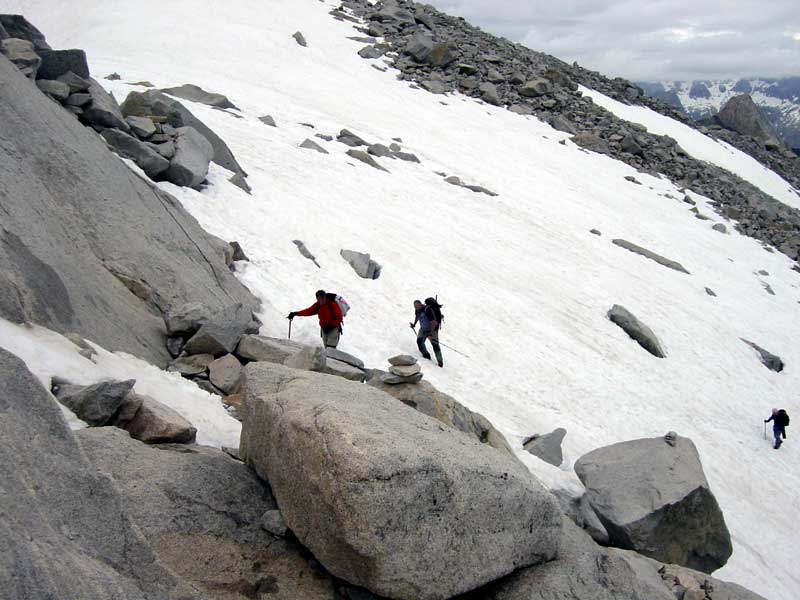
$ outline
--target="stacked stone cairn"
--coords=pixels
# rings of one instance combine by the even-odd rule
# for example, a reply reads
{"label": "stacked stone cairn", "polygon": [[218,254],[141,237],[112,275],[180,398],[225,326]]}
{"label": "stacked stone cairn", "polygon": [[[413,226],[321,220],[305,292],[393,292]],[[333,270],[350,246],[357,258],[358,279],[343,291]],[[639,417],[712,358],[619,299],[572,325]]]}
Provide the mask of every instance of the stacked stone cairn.
{"label": "stacked stone cairn", "polygon": [[424,378],[416,358],[409,355],[398,355],[387,359],[390,365],[388,374],[384,375],[381,380],[383,383],[391,385],[406,384],[415,384],[420,382]]}

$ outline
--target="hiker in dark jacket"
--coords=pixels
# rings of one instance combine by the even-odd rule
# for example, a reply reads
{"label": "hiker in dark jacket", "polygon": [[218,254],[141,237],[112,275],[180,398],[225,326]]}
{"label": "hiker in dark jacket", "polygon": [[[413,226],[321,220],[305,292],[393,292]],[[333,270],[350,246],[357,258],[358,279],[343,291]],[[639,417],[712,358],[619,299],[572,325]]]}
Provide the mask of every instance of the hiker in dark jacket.
{"label": "hiker in dark jacket", "polygon": [[430,360],[431,356],[426,347],[425,343],[429,338],[439,367],[443,367],[443,360],[438,338],[439,329],[441,324],[441,314],[438,303],[432,298],[427,298],[424,305],[418,300],[414,300],[415,318],[414,322],[410,324],[413,329],[418,322],[420,327],[417,337],[417,344],[420,352],[424,358]]}
{"label": "hiker in dark jacket", "polygon": [[317,300],[313,305],[303,310],[294,312],[290,312],[287,318],[291,320],[296,316],[307,316],[318,315],[320,327],[320,333],[324,347],[336,348],[338,344],[341,332],[341,328],[343,317],[340,307],[336,301],[328,298],[324,290],[318,290],[315,295]]}
{"label": "hiker in dark jacket", "polygon": [[789,424],[789,417],[784,409],[773,408],[771,417],[763,422],[773,421],[774,449],[778,449],[781,445],[783,439],[786,439],[785,427]]}

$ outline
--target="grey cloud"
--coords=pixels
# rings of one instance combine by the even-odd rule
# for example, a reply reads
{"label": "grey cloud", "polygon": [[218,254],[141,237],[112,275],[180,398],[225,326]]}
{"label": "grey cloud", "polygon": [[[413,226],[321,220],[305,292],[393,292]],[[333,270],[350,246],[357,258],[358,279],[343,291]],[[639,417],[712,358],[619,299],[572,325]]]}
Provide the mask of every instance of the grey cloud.
{"label": "grey cloud", "polygon": [[800,75],[800,40],[791,37],[800,33],[800,11],[795,0],[746,0],[734,2],[727,0],[657,0],[653,2],[614,0],[603,2],[588,0],[545,1],[541,0],[428,0],[441,11],[461,16],[486,31],[523,43],[535,50],[546,52],[568,62],[576,61],[583,66],[611,76],[621,76],[635,80],[666,80],[732,78],[747,76],[779,77]]}

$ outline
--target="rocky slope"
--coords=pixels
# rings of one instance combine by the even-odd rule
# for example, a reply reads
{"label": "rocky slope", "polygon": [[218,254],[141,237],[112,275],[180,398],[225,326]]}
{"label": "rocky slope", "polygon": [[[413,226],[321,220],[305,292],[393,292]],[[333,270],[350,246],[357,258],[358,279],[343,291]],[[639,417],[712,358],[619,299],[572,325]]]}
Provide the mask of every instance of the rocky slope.
{"label": "rocky slope", "polygon": [[[9,119],[23,113],[36,141],[56,146],[49,155],[18,141],[2,149],[8,170],[23,164],[39,190],[54,180],[70,193],[41,206],[29,195],[23,198],[39,212],[50,209],[66,224],[64,234],[50,221],[28,234],[33,218],[9,200],[10,236],[26,233],[24,249],[43,238],[54,247],[47,254],[36,245],[34,257],[19,268],[19,250],[5,258],[18,302],[5,309],[15,320],[31,320],[61,331],[73,328],[111,347],[132,351],[162,366],[167,351],[192,368],[183,373],[212,393],[239,392],[244,361],[243,396],[225,398],[244,421],[241,453],[181,445],[144,445],[164,440],[132,425],[128,417],[157,420],[158,406],[118,394],[113,406],[83,389],[58,396],[65,405],[104,408],[103,419],[85,419],[96,427],[71,434],[50,395],[12,354],[0,350],[3,396],[4,473],[11,517],[7,526],[13,550],[1,545],[0,587],[23,599],[65,592],[80,597],[161,598],[376,597],[444,599],[465,591],[472,598],[660,598],[756,600],[756,594],[664,560],[712,571],[730,557],[731,537],[692,443],[674,434],[630,443],[645,451],[609,449],[585,456],[575,467],[590,493],[566,499],[582,512],[565,511],[590,534],[618,548],[602,548],[561,514],[555,499],[508,451],[509,444],[485,419],[425,385],[389,394],[383,385],[364,386],[365,368],[299,345],[245,335],[256,301],[229,273],[231,246],[207,236],[185,212],[163,213],[143,195],[165,198],[144,178],[112,168],[107,147],[23,77],[8,70]],[[428,37],[425,29],[449,39],[455,25],[417,5],[367,6],[351,4],[371,21],[403,47],[393,59],[404,74],[435,94],[472,76],[480,97],[489,104],[505,100],[514,112],[539,115],[562,127],[575,127],[575,142],[654,173],[661,164],[684,171],[693,190],[744,185],[690,159],[674,142],[614,118],[581,98],[568,74],[524,68],[518,84],[501,54],[503,42],[468,41],[455,47],[465,61],[447,72],[455,51]],[[62,177],[48,177],[75,148],[113,173],[99,190],[112,215],[95,198],[84,205],[71,197],[101,176],[77,162],[67,163],[76,180],[69,188]],[[666,327],[657,331],[674,345],[661,344],[651,329],[630,314],[623,330],[661,362],[651,372],[670,369],[669,356],[685,352]],[[118,330],[52,317],[84,284],[86,303],[110,303],[104,321],[118,320]],[[698,271],[617,238],[620,256],[688,281]],[[371,174],[392,177],[385,165],[403,151],[371,143],[368,151],[348,150]],[[120,280],[153,317],[146,322],[136,310],[120,310],[105,289]],[[430,177],[444,186],[505,208],[486,187]],[[639,98],[632,85],[596,79],[595,86],[630,100]],[[195,300],[208,312],[177,325],[178,303]],[[132,270],[81,282],[84,269],[94,273],[97,263]],[[390,375],[393,385],[414,386],[420,367]],[[225,203],[217,193],[226,182],[218,177],[200,198]],[[119,214],[137,223],[130,232],[116,228]],[[337,143],[368,146],[343,130]],[[387,50],[376,40],[366,40],[367,55]],[[767,201],[756,189],[752,206],[763,212]],[[610,323],[603,336],[629,342]],[[68,565],[51,559],[51,548],[70,557]],[[398,266],[382,261],[384,283]],[[357,283],[375,286],[375,267]],[[74,243],[91,257],[84,264],[73,253]],[[612,492],[630,485],[638,492],[621,498]],[[175,439],[190,442],[195,432],[188,426]],[[13,101],[15,94],[32,106],[27,114]],[[310,45],[299,31],[292,37],[303,50]],[[3,184],[12,180],[23,194],[24,181],[3,174]],[[675,463],[684,465],[677,483],[670,477]],[[334,17],[352,22],[352,14],[334,9]],[[148,325],[146,344],[132,335]],[[119,197],[119,188],[134,187],[138,194]],[[620,185],[636,188],[637,179],[630,174]],[[184,257],[177,267],[167,260],[176,252]],[[65,115],[83,134],[58,120]],[[41,173],[25,161],[32,154]],[[696,288],[706,303],[713,295]],[[590,77],[573,66],[575,78]],[[38,482],[31,491],[25,475]]]}
{"label": "rocky slope", "polygon": [[144,180],[111,154],[102,139],[43,93],[4,56],[0,56],[0,119],[3,124],[0,157],[0,207],[3,213],[0,245],[0,316],[15,322],[31,321],[61,332],[76,332],[111,349],[123,350],[162,365],[169,359],[164,343],[163,313],[174,305],[196,300],[218,310],[239,302],[253,310],[259,304],[229,270],[228,244],[206,233],[173,197]]}
{"label": "rocky slope", "polygon": [[[686,188],[714,199],[720,213],[738,220],[741,231],[773,246],[795,260],[800,254],[800,211],[789,207],[721,168],[693,159],[671,138],[652,135],[643,128],[623,121],[584,98],[578,88],[579,83],[628,104],[639,104],[699,128],[678,110],[643,94],[640,88],[626,80],[605,78],[600,74],[486,33],[460,20],[429,7],[402,0],[375,5],[365,0],[347,0],[342,4],[369,24],[360,30],[369,37],[360,40],[368,44],[359,54],[368,60],[386,55],[390,63],[401,71],[399,78],[413,81],[429,91],[442,94],[455,90],[522,115],[533,114],[557,129],[575,134],[574,142],[594,151],[604,153],[648,173],[663,173]],[[777,172],[796,188],[800,188],[800,159],[786,147],[768,147],[735,133],[722,136]],[[341,11],[334,11],[334,17],[343,18]],[[378,43],[374,36],[383,36],[383,42]]]}
{"label": "rocky slope", "polygon": [[761,78],[743,78],[736,80],[713,80],[654,82],[636,82],[650,96],[672,106],[685,113],[694,120],[702,120],[717,114],[732,97],[742,94],[749,94],[765,114],[779,135],[790,147],[800,149],[800,78],[792,77],[779,79]]}

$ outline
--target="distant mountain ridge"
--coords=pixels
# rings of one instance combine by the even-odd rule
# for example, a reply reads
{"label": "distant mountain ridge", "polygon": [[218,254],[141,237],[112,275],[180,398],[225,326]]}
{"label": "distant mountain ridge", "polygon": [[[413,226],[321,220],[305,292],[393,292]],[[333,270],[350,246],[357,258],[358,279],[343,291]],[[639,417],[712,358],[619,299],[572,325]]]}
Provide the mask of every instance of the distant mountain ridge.
{"label": "distant mountain ridge", "polygon": [[750,94],[755,103],[761,108],[777,132],[788,145],[794,148],[800,148],[800,77],[792,77],[779,79],[754,77],[738,79],[678,81],[664,82],[636,82],[647,94],[682,111],[695,120],[704,119],[715,115],[730,98],[742,94]]}

